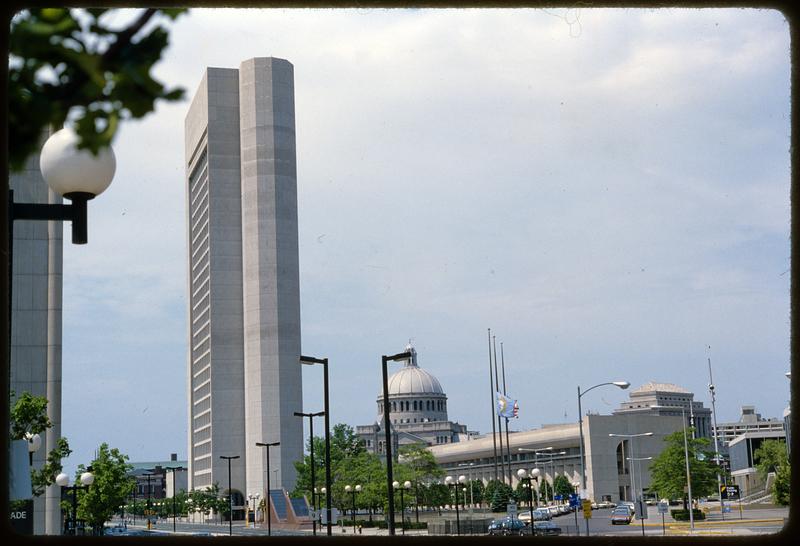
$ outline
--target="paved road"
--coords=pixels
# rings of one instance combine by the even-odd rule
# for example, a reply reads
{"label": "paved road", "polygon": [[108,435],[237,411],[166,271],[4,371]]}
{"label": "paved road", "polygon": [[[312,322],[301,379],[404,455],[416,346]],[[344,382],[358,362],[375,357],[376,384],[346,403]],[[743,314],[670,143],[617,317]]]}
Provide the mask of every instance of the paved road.
{"label": "paved road", "polygon": [[[589,535],[594,536],[642,536],[643,529],[646,536],[708,535],[712,536],[725,535],[748,535],[771,534],[780,532],[789,513],[788,507],[779,508],[775,507],[748,508],[739,513],[738,507],[734,506],[734,511],[725,515],[724,521],[718,510],[709,512],[707,520],[696,522],[693,530],[687,522],[675,522],[667,513],[662,527],[662,519],[655,506],[650,506],[647,520],[636,519],[629,525],[611,525],[610,520],[611,509],[600,509],[592,512],[592,517],[589,521]],[[206,524],[177,522],[176,527],[177,534],[209,534],[215,536],[228,536],[229,528],[228,524]],[[560,526],[564,535],[573,536],[586,534],[585,520],[579,511],[576,528],[575,514],[567,514],[554,518],[553,522]],[[246,527],[240,522],[234,522],[231,533],[235,536],[267,536],[267,530],[260,527]],[[272,536],[311,536],[311,530],[280,530],[273,527]],[[173,525],[171,520],[162,520],[151,529],[154,535],[172,533]],[[388,535],[386,529],[363,528],[363,536]],[[352,528],[342,528],[335,526],[332,533],[337,536],[352,536]],[[137,526],[128,525],[128,529],[146,530],[141,519],[137,519]],[[416,531],[408,530],[407,535],[423,535],[428,533],[424,530]],[[318,536],[325,537],[325,529],[318,531]],[[397,534],[402,534],[398,527]]]}

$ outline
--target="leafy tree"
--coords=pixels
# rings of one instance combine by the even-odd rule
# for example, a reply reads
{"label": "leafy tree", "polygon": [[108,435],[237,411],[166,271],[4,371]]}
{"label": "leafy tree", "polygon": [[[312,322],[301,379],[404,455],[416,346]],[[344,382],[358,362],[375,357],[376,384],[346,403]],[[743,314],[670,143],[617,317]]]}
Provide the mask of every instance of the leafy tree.
{"label": "leafy tree", "polygon": [[[663,438],[666,446],[662,452],[653,460],[650,466],[651,479],[650,490],[658,492],[658,496],[672,499],[677,498],[683,498],[686,506],[685,490],[687,486],[686,471],[686,457],[684,447],[684,431],[678,431]],[[710,496],[717,492],[717,468],[712,459],[713,455],[707,448],[710,442],[706,437],[691,438],[692,428],[685,430],[691,481],[691,485],[693,496],[700,497]]]}
{"label": "leafy tree", "polygon": [[424,495],[425,503],[430,506],[438,508],[440,510],[445,505],[450,503],[450,492],[448,487],[442,483],[435,482],[428,485],[425,489]]}
{"label": "leafy tree", "polygon": [[553,488],[547,480],[540,477],[539,486],[539,495],[543,502],[548,501],[553,497]]}
{"label": "leafy tree", "polygon": [[785,441],[780,440],[764,440],[754,453],[755,465],[761,478],[765,480],[770,472],[777,472],[778,468],[787,464],[788,460]]}
{"label": "leafy tree", "polygon": [[[94,482],[79,497],[77,514],[78,518],[86,521],[93,529],[97,533],[102,530],[105,522],[109,521],[125,502],[127,496],[134,484],[134,479],[127,475],[133,466],[127,463],[128,456],[121,453],[117,448],[109,449],[108,444],[104,443],[98,449],[97,455],[91,464],[91,471],[94,476]],[[81,464],[76,474],[76,483],[79,483],[80,475],[87,470]]]}
{"label": "leafy tree", "polygon": [[535,480],[532,484],[532,490],[529,491],[527,486],[528,482],[520,480],[517,485],[514,492],[515,493],[515,497],[520,503],[529,504],[531,497],[535,503],[537,499],[537,493],[535,487]]}
{"label": "leafy tree", "polygon": [[[48,400],[43,396],[35,396],[28,392],[23,392],[13,403],[10,410],[10,440],[16,440],[25,439],[28,434],[42,434],[53,425],[47,415]],[[55,482],[55,477],[64,470],[60,460],[69,456],[71,452],[67,439],[62,437],[57,440],[56,445],[47,455],[45,464],[39,469],[31,468],[32,494],[37,497],[44,493],[45,489]],[[12,401],[15,397],[15,392],[11,391],[9,396]]]}
{"label": "leafy tree", "polygon": [[490,507],[493,512],[505,512],[509,501],[514,499],[514,492],[511,487],[507,484],[498,480],[492,480],[486,485],[485,497],[489,503]]}
{"label": "leafy tree", "polygon": [[771,492],[775,503],[781,505],[789,505],[789,500],[791,467],[788,458],[785,441],[781,440],[764,440],[754,453],[755,465],[762,479],[765,481],[769,473],[775,473],[775,480],[772,486]]}
{"label": "leafy tree", "polygon": [[562,475],[557,475],[554,481],[553,487],[555,494],[564,496],[564,498],[575,492],[569,480],[566,476]]}
{"label": "leafy tree", "polygon": [[776,476],[772,491],[773,500],[777,505],[788,506],[790,502],[791,490],[791,465],[789,464],[778,466],[776,472]]}
{"label": "leafy tree", "polygon": [[[23,392],[12,405],[10,411],[10,436],[12,440],[26,439],[26,434],[41,434],[51,427],[52,423],[47,415],[47,409],[48,401],[46,397],[42,396],[35,396],[28,392]],[[12,401],[15,396],[15,392],[12,390],[10,394]]]}
{"label": "leafy tree", "polygon": [[175,20],[186,9],[145,9],[124,28],[111,28],[112,9],[95,9],[37,8],[20,11],[11,20],[9,39],[8,88],[8,139],[10,167],[18,171],[24,166],[26,158],[37,150],[40,134],[49,127],[61,127],[69,117],[76,122],[76,130],[82,140],[80,146],[96,152],[111,143],[121,120],[141,118],[153,111],[156,100],[176,101],[183,97],[184,89],[167,89],[150,74],[168,44],[168,31],[162,23],[166,20]]}
{"label": "leafy tree", "polygon": [[484,498],[484,493],[485,487],[482,480],[471,480],[466,485],[468,492],[468,498],[477,505],[479,505],[483,502]]}

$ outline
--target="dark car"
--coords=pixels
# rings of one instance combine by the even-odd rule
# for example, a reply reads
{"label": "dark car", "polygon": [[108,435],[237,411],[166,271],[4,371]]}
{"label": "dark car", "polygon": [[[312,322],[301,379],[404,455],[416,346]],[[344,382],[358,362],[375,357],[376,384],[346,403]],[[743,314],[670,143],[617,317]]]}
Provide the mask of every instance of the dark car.
{"label": "dark car", "polygon": [[627,506],[619,505],[612,511],[610,519],[612,525],[621,524],[630,524],[632,517],[632,513]]}
{"label": "dark car", "polygon": [[556,536],[560,535],[562,531],[560,527],[551,521],[536,521],[534,529],[536,535],[547,536]]}
{"label": "dark car", "polygon": [[516,518],[508,517],[502,518],[492,522],[489,527],[489,535],[500,535],[504,536],[513,535],[524,535],[527,531],[525,523]]}

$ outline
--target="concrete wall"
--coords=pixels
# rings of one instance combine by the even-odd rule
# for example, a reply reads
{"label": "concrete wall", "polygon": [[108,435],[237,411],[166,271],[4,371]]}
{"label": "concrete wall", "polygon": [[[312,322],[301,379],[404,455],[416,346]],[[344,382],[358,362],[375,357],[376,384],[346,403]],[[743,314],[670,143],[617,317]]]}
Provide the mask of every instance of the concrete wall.
{"label": "concrete wall", "polygon": [[[12,314],[10,388],[19,395],[26,391],[48,399],[48,415],[53,425],[42,437],[42,446],[34,455],[34,467],[41,467],[61,435],[61,398],[62,276],[63,253],[62,242],[63,222],[27,221],[14,221],[12,280]],[[49,190],[41,175],[38,165],[39,156],[36,154],[29,159],[23,172],[11,175],[10,186],[14,191],[14,201],[22,203],[62,203],[62,198]],[[60,487],[52,486],[34,501],[34,534],[60,534]]]}
{"label": "concrete wall", "polygon": [[[627,499],[620,499],[620,486],[631,486],[631,474],[618,474],[617,449],[622,441],[626,441],[626,456],[639,457],[657,457],[664,448],[664,436],[682,429],[682,418],[678,416],[668,416],[627,414],[609,416],[589,415],[584,418],[585,453],[587,472],[587,489],[593,499],[599,500],[608,494],[614,502]],[[635,468],[635,484],[637,491],[648,487],[650,483],[649,461],[642,461]],[[631,435],[652,432],[652,436],[629,439],[609,436],[610,433]]]}

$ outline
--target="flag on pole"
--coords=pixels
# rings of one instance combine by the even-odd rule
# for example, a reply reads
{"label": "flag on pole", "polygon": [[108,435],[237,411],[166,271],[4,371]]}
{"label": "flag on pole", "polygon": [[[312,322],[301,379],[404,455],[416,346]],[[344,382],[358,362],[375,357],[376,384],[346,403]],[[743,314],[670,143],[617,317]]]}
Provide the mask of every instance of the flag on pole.
{"label": "flag on pole", "polygon": [[513,417],[518,418],[519,407],[517,401],[509,398],[499,392],[496,392],[497,400],[496,408],[498,416],[509,418]]}

